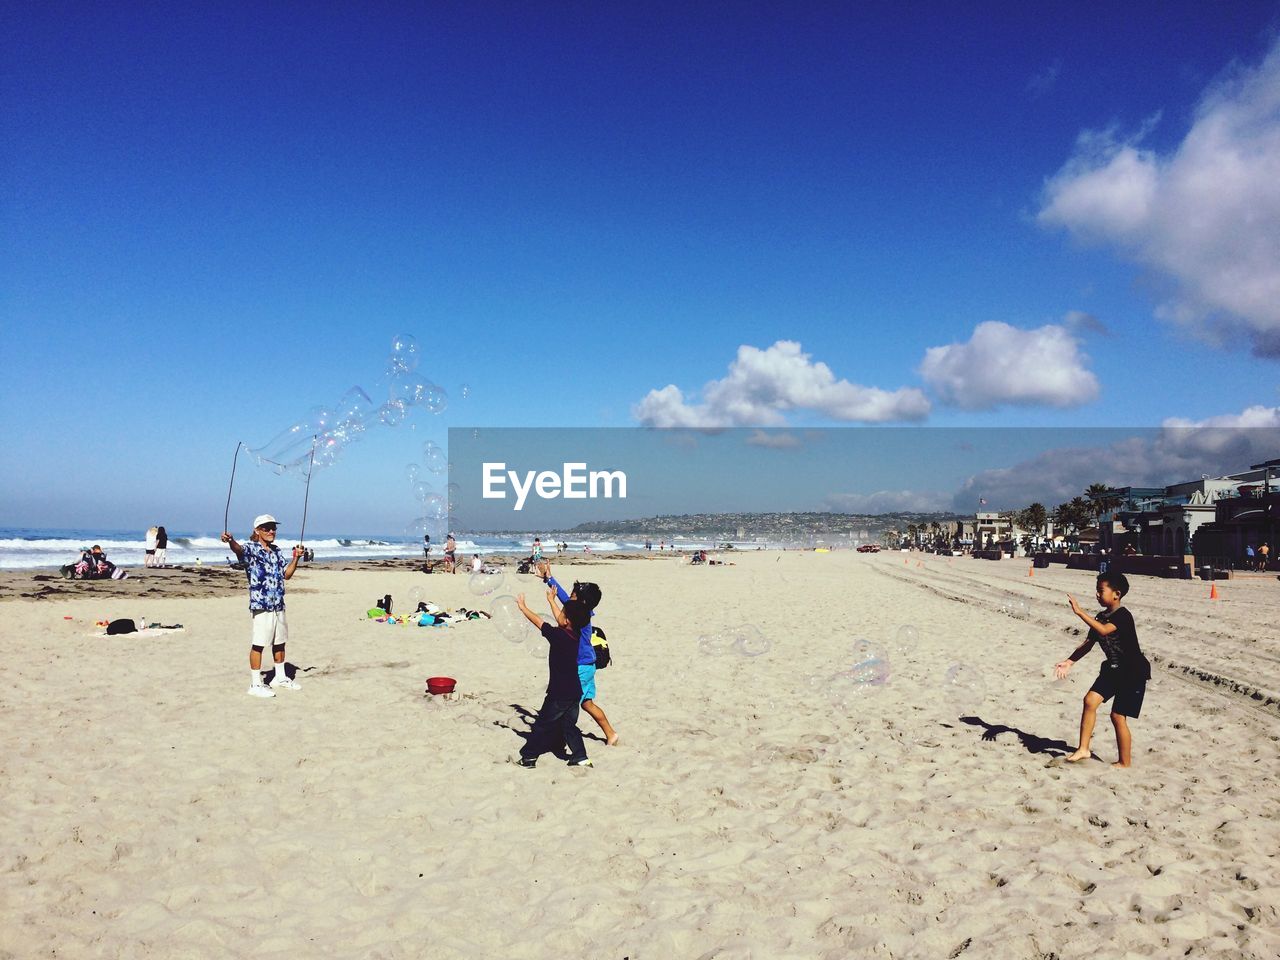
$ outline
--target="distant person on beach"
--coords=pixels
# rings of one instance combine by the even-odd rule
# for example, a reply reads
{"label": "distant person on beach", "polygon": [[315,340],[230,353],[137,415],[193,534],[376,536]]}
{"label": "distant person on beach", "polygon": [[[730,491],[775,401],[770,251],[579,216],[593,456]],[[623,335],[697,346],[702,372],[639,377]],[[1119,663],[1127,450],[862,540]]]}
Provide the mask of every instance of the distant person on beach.
{"label": "distant person on beach", "polygon": [[445,568],[447,573],[456,573],[455,563],[456,545],[454,535],[450,532],[448,534],[444,550],[444,554]]}
{"label": "distant person on beach", "polygon": [[424,559],[429,560],[431,549],[431,542],[430,533],[424,535]]}
{"label": "distant person on beach", "polygon": [[155,555],[157,540],[157,527],[153,526],[146,531],[145,538],[145,544],[144,567],[151,567],[155,565]]}
{"label": "distant person on beach", "polygon": [[167,551],[168,537],[164,526],[162,525],[157,527],[156,538],[156,544],[154,560],[154,566],[159,567],[165,567],[167,564]]}
{"label": "distant person on beach", "polygon": [[1130,584],[1122,573],[1099,574],[1096,580],[1096,597],[1103,608],[1096,616],[1090,616],[1071,595],[1067,595],[1071,610],[1090,628],[1086,639],[1068,658],[1055,666],[1055,677],[1064,680],[1073,665],[1097,643],[1101,646],[1105,658],[1097,678],[1085,696],[1081,718],[1079,746],[1065,760],[1075,762],[1091,758],[1090,745],[1098,708],[1104,702],[1115,697],[1110,716],[1116,733],[1119,759],[1114,766],[1131,767],[1131,734],[1127,720],[1140,716],[1146,684],[1151,675],[1150,664],[1140,647],[1132,614],[1121,604]]}
{"label": "distant person on beach", "polygon": [[535,537],[532,544],[532,560],[536,563],[541,562],[543,558],[542,553],[542,545],[539,537]]}
{"label": "distant person on beach", "polygon": [[573,600],[583,603],[588,612],[587,624],[579,630],[578,639],[577,671],[582,692],[581,707],[595,720],[605,737],[608,746],[618,745],[619,737],[602,708],[594,701],[597,695],[596,674],[596,657],[591,622],[602,597],[602,592],[597,584],[574,582],[571,590],[567,592],[552,576],[550,565],[543,561],[537,571],[544,581],[555,593],[557,599],[564,605]]}
{"label": "distant person on beach", "polygon": [[1263,542],[1260,546],[1258,551],[1259,563],[1258,569],[1263,572],[1267,571],[1268,567],[1270,549],[1267,542]]}
{"label": "distant person on beach", "polygon": [[582,629],[589,624],[590,614],[581,601],[571,600],[558,609],[556,591],[549,588],[547,596],[553,618],[549,623],[530,610],[522,593],[517,596],[518,608],[549,644],[548,661],[548,683],[544,700],[525,743],[520,750],[519,765],[526,768],[535,768],[539,756],[550,749],[553,738],[562,738],[570,751],[569,766],[591,766],[577,721],[582,692],[576,668],[578,653],[578,637]]}
{"label": "distant person on beach", "polygon": [[[247,694],[262,698],[274,697],[274,689],[298,690],[302,685],[288,676],[285,649],[288,638],[288,629],[285,614],[284,581],[290,579],[296,571],[303,548],[296,545],[288,562],[276,544],[277,522],[273,516],[266,514],[255,517],[253,533],[248,543],[241,544],[228,532],[224,531],[221,538],[245,565],[249,588],[249,601],[252,620],[251,647],[249,658],[251,684]],[[264,685],[261,667],[262,652],[268,644],[272,646],[275,674],[270,687]]]}

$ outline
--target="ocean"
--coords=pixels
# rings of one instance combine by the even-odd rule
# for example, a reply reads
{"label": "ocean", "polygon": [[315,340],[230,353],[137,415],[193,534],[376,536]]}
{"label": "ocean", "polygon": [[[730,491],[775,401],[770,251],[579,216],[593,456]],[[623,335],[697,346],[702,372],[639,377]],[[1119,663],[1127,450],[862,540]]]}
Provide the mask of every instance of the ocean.
{"label": "ocean", "polygon": [[[97,543],[111,561],[122,567],[142,567],[145,554],[145,531],[115,531],[96,529],[0,528],[0,569],[56,568],[79,559],[81,551]],[[306,544],[319,560],[414,558],[422,555],[422,541],[403,535],[337,535],[324,533],[308,537]],[[215,533],[170,530],[166,560],[169,565],[228,564],[233,556]],[[533,537],[476,535],[466,535],[456,541],[459,555],[504,553],[529,554]],[[570,553],[582,553],[587,546],[594,552],[643,552],[643,542],[574,538],[570,535],[551,533],[542,537],[544,554],[554,559],[557,539],[567,544]],[[713,549],[715,545],[707,541],[679,540],[679,549]],[[442,555],[442,544],[433,544],[432,558]],[[769,544],[750,543],[737,546],[753,549]],[[288,548],[296,542],[285,537],[280,546]]]}

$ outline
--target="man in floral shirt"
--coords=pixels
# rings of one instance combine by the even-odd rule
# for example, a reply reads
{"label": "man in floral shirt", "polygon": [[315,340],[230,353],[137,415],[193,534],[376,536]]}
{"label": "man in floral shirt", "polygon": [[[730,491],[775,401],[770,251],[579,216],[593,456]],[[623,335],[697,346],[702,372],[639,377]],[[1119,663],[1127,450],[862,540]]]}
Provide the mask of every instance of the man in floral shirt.
{"label": "man in floral shirt", "polygon": [[[245,564],[249,587],[250,609],[253,623],[250,657],[251,685],[247,693],[252,696],[268,698],[275,696],[272,688],[299,690],[301,685],[287,676],[285,653],[288,630],[285,614],[284,581],[293,577],[303,548],[296,545],[288,562],[275,543],[278,522],[272,515],[260,515],[254,519],[254,531],[248,543],[241,544],[228,532],[224,532],[221,538]],[[261,667],[262,651],[269,642],[272,647],[275,666],[275,676],[270,687],[263,683]]]}

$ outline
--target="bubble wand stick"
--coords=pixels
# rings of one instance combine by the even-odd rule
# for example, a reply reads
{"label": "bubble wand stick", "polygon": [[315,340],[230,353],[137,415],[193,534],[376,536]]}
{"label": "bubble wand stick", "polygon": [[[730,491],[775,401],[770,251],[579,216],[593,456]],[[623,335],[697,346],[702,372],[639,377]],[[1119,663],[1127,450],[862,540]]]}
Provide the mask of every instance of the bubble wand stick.
{"label": "bubble wand stick", "polygon": [[313,434],[313,440],[310,455],[304,498],[304,505],[299,542],[299,546],[303,546],[305,535],[305,529],[307,510],[309,499],[309,489],[314,463],[315,445],[318,437]]}
{"label": "bubble wand stick", "polygon": [[230,505],[238,456],[243,443],[241,440],[237,445],[233,459],[233,464],[226,502],[226,508],[224,512],[224,523],[222,528],[224,532],[229,530],[228,524],[229,520],[229,507]]}

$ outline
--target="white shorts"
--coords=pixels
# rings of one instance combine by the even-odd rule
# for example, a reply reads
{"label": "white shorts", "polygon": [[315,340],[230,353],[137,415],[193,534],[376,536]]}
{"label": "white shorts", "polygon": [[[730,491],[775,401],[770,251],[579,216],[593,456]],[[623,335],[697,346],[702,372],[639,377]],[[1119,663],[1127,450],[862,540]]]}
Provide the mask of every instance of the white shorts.
{"label": "white shorts", "polygon": [[256,611],[252,613],[252,645],[256,647],[281,646],[286,644],[288,637],[288,629],[284,610],[278,611]]}

